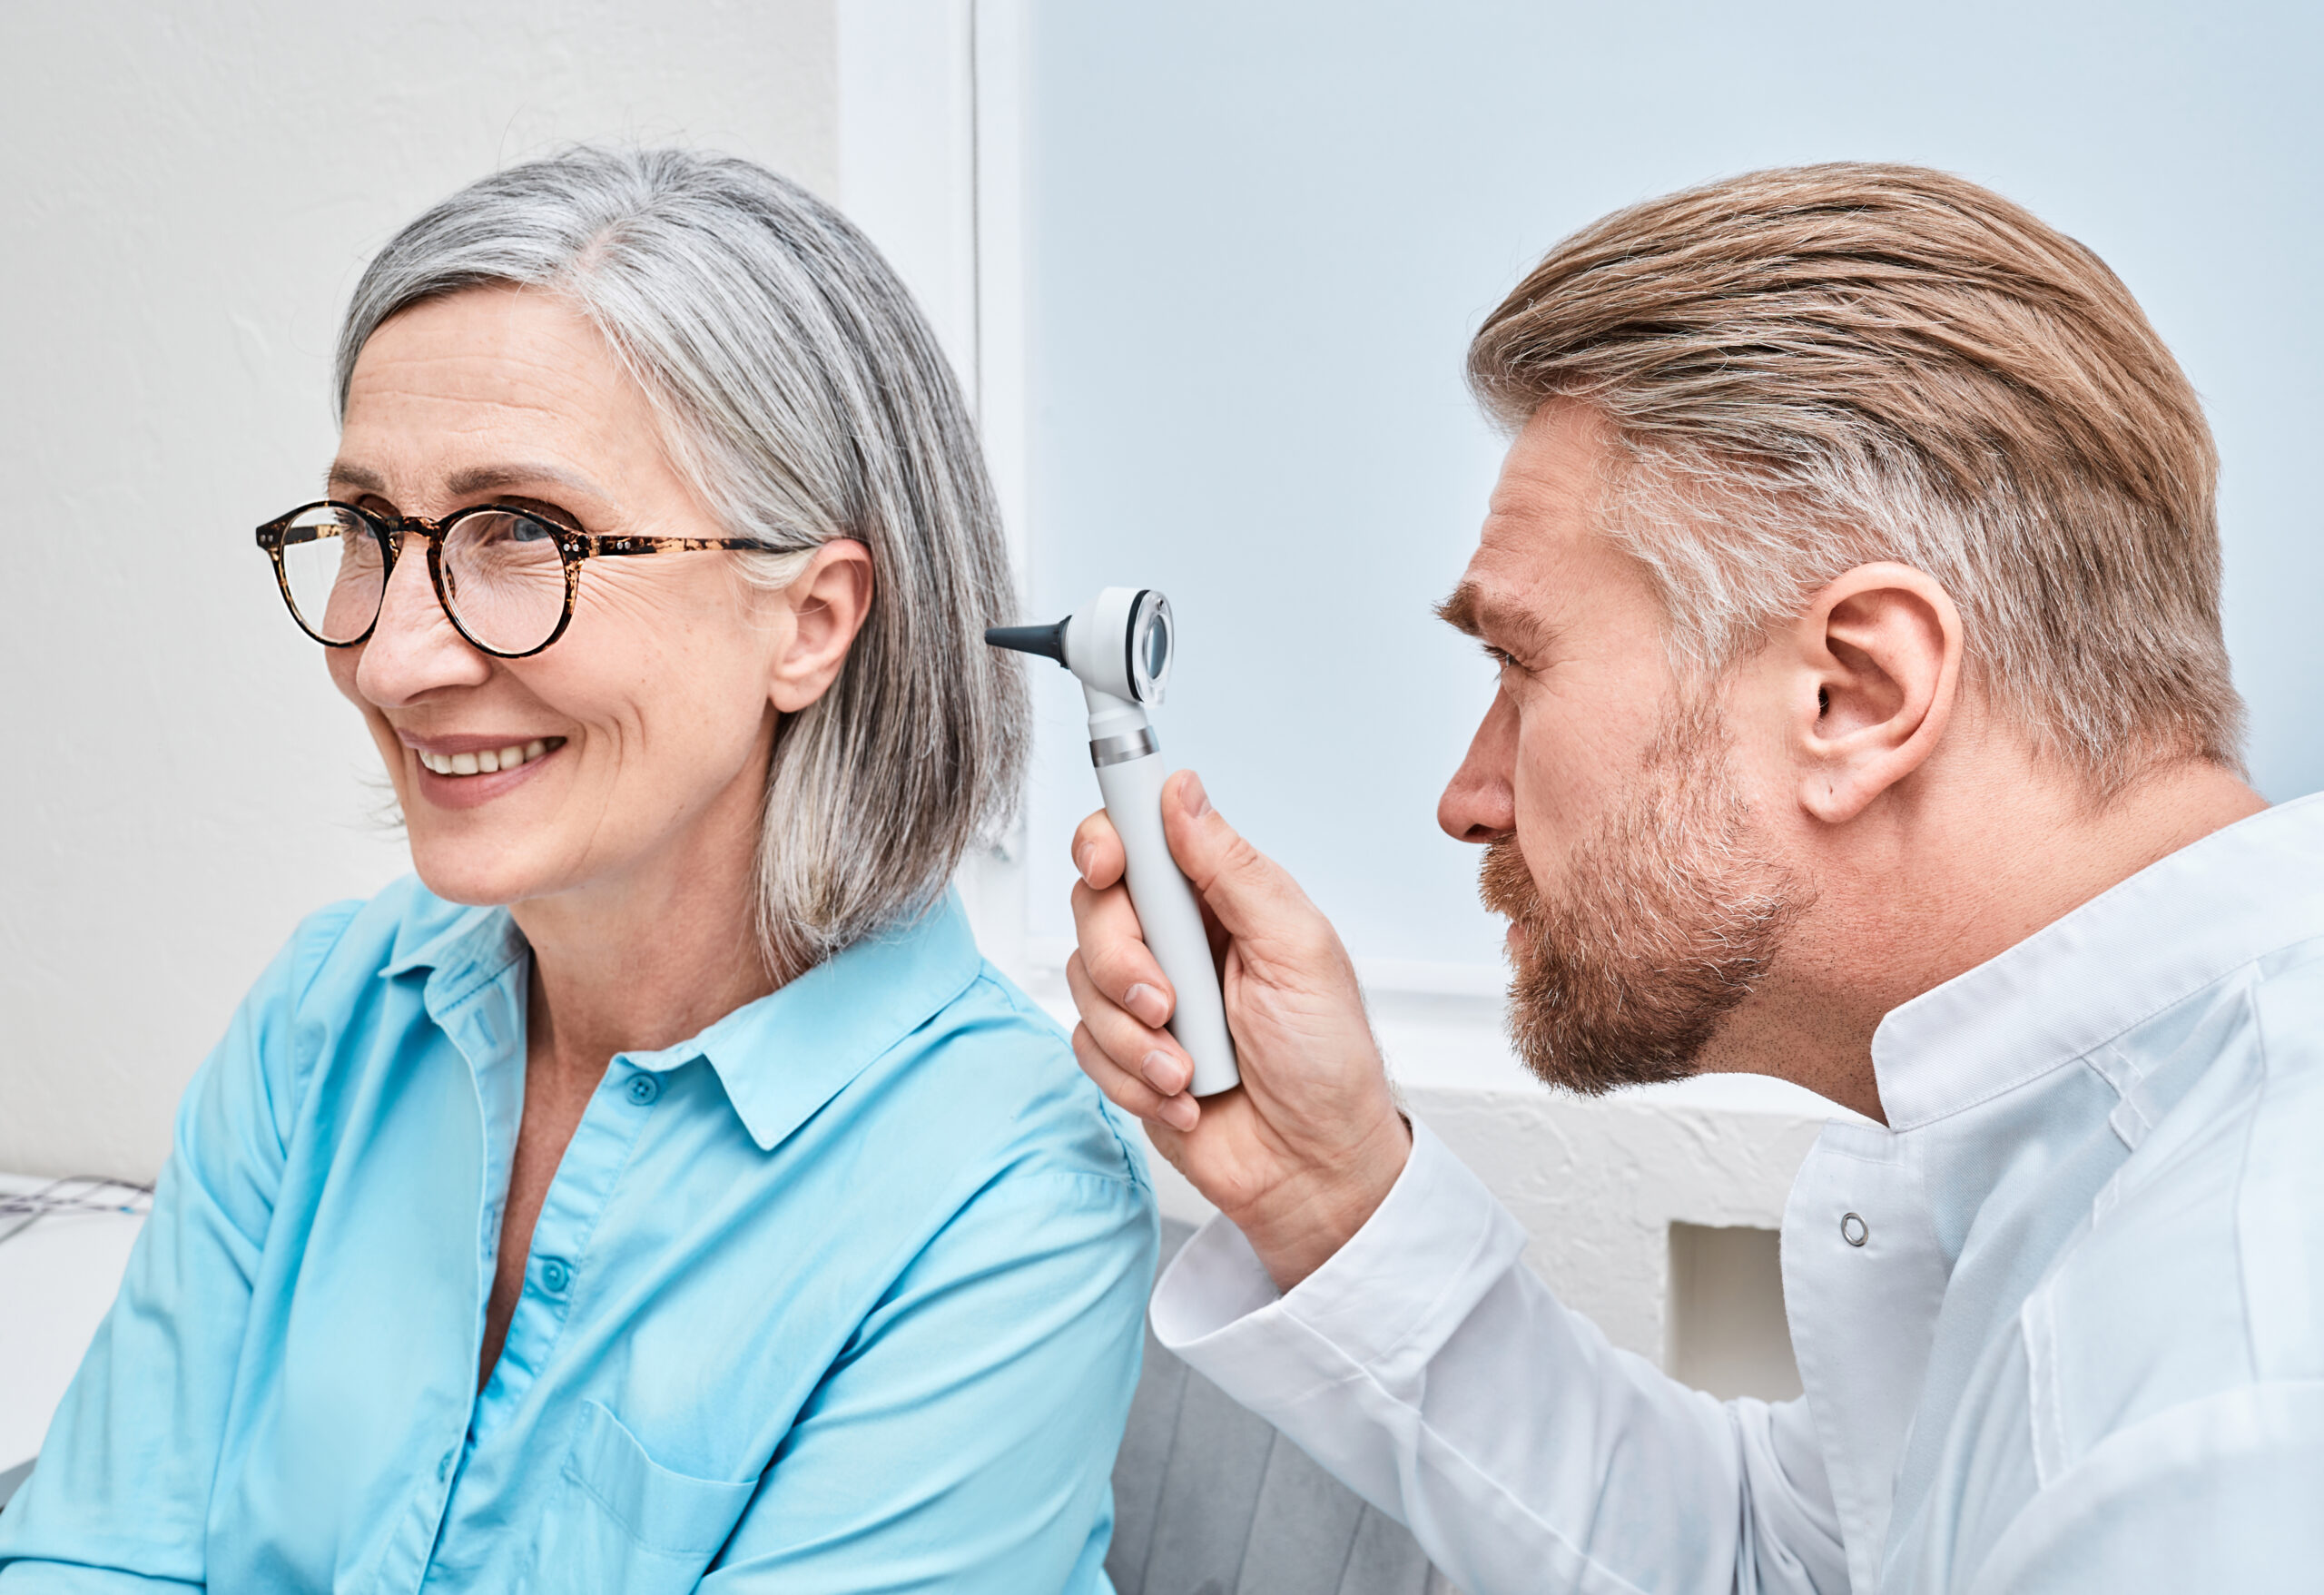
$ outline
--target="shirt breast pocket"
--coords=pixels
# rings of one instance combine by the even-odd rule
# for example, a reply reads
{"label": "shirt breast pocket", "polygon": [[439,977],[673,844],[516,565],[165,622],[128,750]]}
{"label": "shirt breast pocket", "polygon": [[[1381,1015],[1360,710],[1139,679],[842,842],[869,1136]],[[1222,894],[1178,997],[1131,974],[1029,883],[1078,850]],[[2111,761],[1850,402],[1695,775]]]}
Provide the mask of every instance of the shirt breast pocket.
{"label": "shirt breast pocket", "polygon": [[638,1595],[691,1590],[730,1535],[757,1486],[757,1480],[727,1483],[684,1475],[656,1463],[633,1434],[600,1402],[584,1402],[575,1441],[563,1466],[556,1502],[542,1527],[535,1587],[544,1592],[606,1590]]}

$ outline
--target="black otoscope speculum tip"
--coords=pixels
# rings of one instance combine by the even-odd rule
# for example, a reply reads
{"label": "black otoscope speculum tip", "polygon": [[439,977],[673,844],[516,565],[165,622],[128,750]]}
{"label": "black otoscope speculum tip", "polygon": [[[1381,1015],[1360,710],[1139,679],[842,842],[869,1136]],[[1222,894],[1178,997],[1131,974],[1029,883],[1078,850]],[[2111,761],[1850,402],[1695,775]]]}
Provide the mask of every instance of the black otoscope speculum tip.
{"label": "black otoscope speculum tip", "polygon": [[1050,658],[1066,667],[1065,638],[1067,628],[1071,616],[1049,625],[1000,626],[986,628],[983,640],[992,646]]}

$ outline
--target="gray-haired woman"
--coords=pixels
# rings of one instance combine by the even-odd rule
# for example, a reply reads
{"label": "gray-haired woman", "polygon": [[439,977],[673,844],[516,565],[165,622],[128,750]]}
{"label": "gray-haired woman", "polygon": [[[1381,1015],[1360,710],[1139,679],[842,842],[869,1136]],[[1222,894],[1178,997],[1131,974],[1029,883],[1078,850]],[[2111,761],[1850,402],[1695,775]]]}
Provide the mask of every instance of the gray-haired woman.
{"label": "gray-haired woman", "polygon": [[746,162],[673,152],[578,152],[489,177],[405,228],[361,280],[339,351],[343,436],[323,502],[271,521],[258,536],[292,610],[373,732],[402,805],[418,877],[302,925],[188,1090],[152,1220],[27,1486],[0,1520],[0,1585],[15,1588],[944,1590],[1102,1590],[1110,1462],[1135,1379],[1156,1223],[1142,1173],[1054,1028],[980,957],[945,882],[962,849],[1007,806],[1024,735],[1019,684],[979,635],[1011,606],[990,496],[957,390],[924,323],[862,236],[803,191]]}

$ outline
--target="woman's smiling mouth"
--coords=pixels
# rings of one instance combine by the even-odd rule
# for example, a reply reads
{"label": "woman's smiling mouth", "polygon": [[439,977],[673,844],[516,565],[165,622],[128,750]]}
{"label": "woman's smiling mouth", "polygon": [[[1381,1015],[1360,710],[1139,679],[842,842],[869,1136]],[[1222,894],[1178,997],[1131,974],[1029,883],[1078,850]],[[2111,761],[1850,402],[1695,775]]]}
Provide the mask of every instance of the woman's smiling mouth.
{"label": "woman's smiling mouth", "polygon": [[428,770],[441,776],[466,777],[510,770],[565,745],[564,737],[552,737],[447,754],[416,747],[412,750],[417,759]]}

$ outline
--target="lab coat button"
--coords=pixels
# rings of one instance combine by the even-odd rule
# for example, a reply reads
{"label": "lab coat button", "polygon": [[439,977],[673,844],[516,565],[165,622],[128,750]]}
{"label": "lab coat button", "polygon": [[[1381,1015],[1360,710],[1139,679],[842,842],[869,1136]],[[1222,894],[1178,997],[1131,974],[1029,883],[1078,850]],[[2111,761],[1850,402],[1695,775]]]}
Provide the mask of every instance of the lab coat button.
{"label": "lab coat button", "polygon": [[1840,1226],[1842,1237],[1852,1247],[1863,1247],[1868,1239],[1868,1228],[1864,1219],[1853,1211],[1844,1215]]}
{"label": "lab coat button", "polygon": [[563,1259],[552,1257],[543,1261],[540,1269],[540,1282],[545,1291],[553,1295],[562,1295],[571,1283],[572,1271],[569,1265]]}

